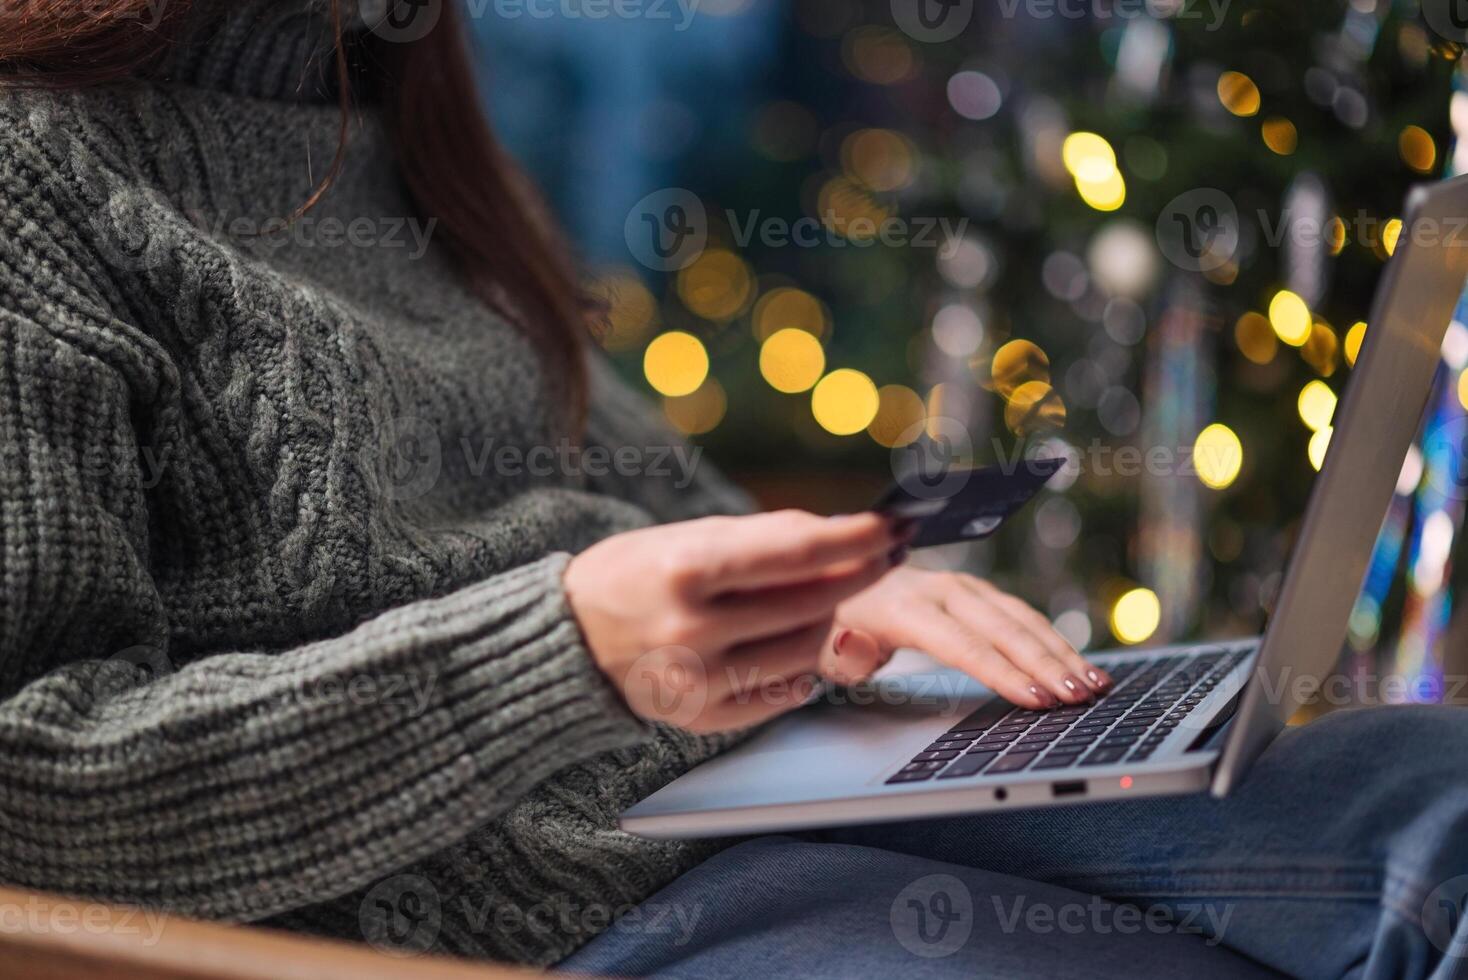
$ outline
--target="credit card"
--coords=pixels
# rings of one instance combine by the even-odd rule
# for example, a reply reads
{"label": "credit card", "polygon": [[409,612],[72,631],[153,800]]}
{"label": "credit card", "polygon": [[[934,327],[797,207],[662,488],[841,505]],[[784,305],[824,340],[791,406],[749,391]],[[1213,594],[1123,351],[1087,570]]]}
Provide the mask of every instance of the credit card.
{"label": "credit card", "polygon": [[911,473],[897,480],[879,499],[873,509],[879,512],[915,522],[918,529],[908,547],[919,548],[983,539],[995,533],[1009,517],[1024,507],[1066,463],[1066,458],[1023,459],[1013,464],[973,468],[949,468],[934,474]]}

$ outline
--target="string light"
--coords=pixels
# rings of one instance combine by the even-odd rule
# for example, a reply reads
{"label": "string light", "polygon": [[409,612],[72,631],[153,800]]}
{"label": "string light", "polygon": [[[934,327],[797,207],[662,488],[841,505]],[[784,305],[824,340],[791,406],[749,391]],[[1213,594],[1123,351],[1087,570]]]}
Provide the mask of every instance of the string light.
{"label": "string light", "polygon": [[875,442],[887,448],[894,448],[914,442],[922,433],[921,427],[926,415],[926,407],[921,397],[909,387],[898,384],[883,385],[878,391],[878,410],[868,427],[868,433]]}
{"label": "string light", "polygon": [[1364,341],[1368,326],[1366,322],[1360,321],[1355,324],[1348,330],[1344,344],[1344,352],[1348,364],[1354,367]]}
{"label": "string light", "polygon": [[1324,382],[1317,380],[1310,382],[1303,387],[1297,399],[1298,412],[1303,422],[1314,432],[1329,428],[1337,406],[1337,396]]}
{"label": "string light", "polygon": [[1316,431],[1309,444],[1308,455],[1311,463],[1315,470],[1320,471],[1324,464],[1333,433],[1333,429],[1327,426]]}
{"label": "string light", "polygon": [[1413,170],[1422,174],[1431,173],[1435,166],[1437,158],[1437,147],[1432,137],[1424,128],[1414,125],[1409,125],[1402,130],[1398,140],[1399,152],[1404,162]]}
{"label": "string light", "polygon": [[817,383],[812,393],[812,413],[817,423],[828,432],[841,436],[853,435],[866,429],[876,416],[879,406],[879,396],[875,385],[865,373],[854,369],[844,368],[829,373]]}
{"label": "string light", "polygon": [[692,394],[702,385],[709,372],[709,357],[703,344],[697,337],[682,331],[671,331],[658,336],[648,346],[644,355],[644,373],[649,384],[663,396],[676,397]]}
{"label": "string light", "polygon": [[825,367],[825,353],[819,340],[808,331],[790,326],[776,332],[765,341],[760,350],[759,365],[762,376],[776,390],[785,393],[797,393],[810,390],[820,379]]}
{"label": "string light", "polygon": [[1217,84],[1217,91],[1220,102],[1232,114],[1242,117],[1252,117],[1260,111],[1262,100],[1258,87],[1248,75],[1235,71],[1225,71],[1220,77]]}
{"label": "string light", "polygon": [[1150,589],[1139,587],[1125,593],[1114,605],[1110,619],[1113,634],[1123,643],[1133,645],[1145,642],[1155,633],[1161,622],[1161,605],[1157,594]]}
{"label": "string light", "polygon": [[1387,222],[1383,229],[1382,236],[1382,246],[1387,256],[1394,255],[1403,229],[1403,224],[1400,219],[1394,218]]}
{"label": "string light", "polygon": [[1210,425],[1200,432],[1194,444],[1194,467],[1200,481],[1207,487],[1217,490],[1225,489],[1234,483],[1242,469],[1243,457],[1242,443],[1236,433],[1226,425],[1216,423]]}
{"label": "string light", "polygon": [[1241,352],[1250,361],[1256,364],[1265,365],[1272,362],[1279,350],[1279,340],[1269,320],[1257,312],[1249,312],[1242,315],[1235,325],[1235,340]]}
{"label": "string light", "polygon": [[1301,347],[1307,342],[1313,329],[1313,320],[1308,306],[1300,296],[1288,290],[1280,290],[1271,301],[1269,312],[1269,321],[1279,339],[1292,346]]}
{"label": "string light", "polygon": [[1267,147],[1276,154],[1283,156],[1290,156],[1298,149],[1298,131],[1291,121],[1282,117],[1273,117],[1264,121],[1261,127],[1261,135]]}
{"label": "string light", "polygon": [[727,398],[724,390],[717,379],[710,377],[694,392],[689,395],[663,399],[664,414],[672,425],[685,435],[700,435],[713,430],[724,418],[727,405]]}

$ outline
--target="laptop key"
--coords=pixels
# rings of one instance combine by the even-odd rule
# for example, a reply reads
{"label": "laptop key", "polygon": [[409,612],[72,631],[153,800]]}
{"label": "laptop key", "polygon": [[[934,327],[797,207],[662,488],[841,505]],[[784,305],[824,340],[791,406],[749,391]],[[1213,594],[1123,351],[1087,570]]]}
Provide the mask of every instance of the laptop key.
{"label": "laptop key", "polygon": [[988,764],[998,757],[999,752],[970,752],[952,763],[938,777],[944,779],[966,777],[976,775]]}
{"label": "laptop key", "polygon": [[914,757],[912,761],[916,762],[939,761],[949,761],[958,757],[960,753],[956,748],[952,750],[934,751],[928,751],[921,753]]}
{"label": "laptop key", "polygon": [[1058,755],[1052,752],[1048,754],[1032,767],[1037,770],[1061,768],[1073,765],[1078,758],[1080,754],[1062,754]]}
{"label": "laptop key", "polygon": [[988,769],[988,774],[1016,772],[1025,768],[1038,756],[1039,752],[1010,752],[1001,758]]}
{"label": "laptop key", "polygon": [[1101,746],[1092,752],[1081,761],[1079,765],[1100,765],[1112,763],[1121,760],[1126,753],[1126,746],[1113,747]]}
{"label": "laptop key", "polygon": [[925,772],[900,772],[887,780],[886,784],[893,784],[923,781],[933,778],[935,773],[929,771]]}
{"label": "laptop key", "polygon": [[900,771],[904,773],[915,772],[934,772],[942,768],[944,764],[942,761],[915,761],[910,763]]}

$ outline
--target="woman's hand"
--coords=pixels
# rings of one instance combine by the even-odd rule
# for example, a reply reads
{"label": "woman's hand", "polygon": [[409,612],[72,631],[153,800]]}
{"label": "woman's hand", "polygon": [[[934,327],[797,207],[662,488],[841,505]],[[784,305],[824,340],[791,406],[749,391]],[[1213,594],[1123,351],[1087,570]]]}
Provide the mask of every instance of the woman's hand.
{"label": "woman's hand", "polygon": [[605,539],[573,558],[564,575],[565,592],[595,661],[638,716],[702,733],[751,726],[803,703],[814,690],[824,661],[835,662],[830,643],[836,606],[872,586],[893,567],[892,553],[905,539],[886,518],[871,513],[828,518],[797,511],[782,511],[742,517],[714,517],[633,531]]}
{"label": "woman's hand", "polygon": [[904,566],[863,592],[842,603],[837,612],[827,674],[858,681],[883,664],[897,647],[915,647],[974,677],[1014,704],[1037,709],[1084,702],[1110,688],[1112,680],[1103,670],[1084,660],[1038,611],[982,580],[965,574],[926,571]]}

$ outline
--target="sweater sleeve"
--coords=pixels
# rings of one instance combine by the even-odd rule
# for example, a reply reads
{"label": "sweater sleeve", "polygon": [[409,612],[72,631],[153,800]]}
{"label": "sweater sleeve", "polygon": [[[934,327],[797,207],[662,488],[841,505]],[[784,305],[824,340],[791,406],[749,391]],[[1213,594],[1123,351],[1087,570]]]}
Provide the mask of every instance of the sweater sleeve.
{"label": "sweater sleeve", "polygon": [[338,638],[282,652],[218,654],[173,666],[160,596],[148,572],[148,525],[125,381],[100,357],[10,311],[0,313],[0,696],[0,879],[36,889],[167,908],[198,916],[250,921],[341,894],[452,842],[507,809],[555,769],[645,738],[586,652],[560,585],[566,555],[553,555],[449,595],[397,608]]}

